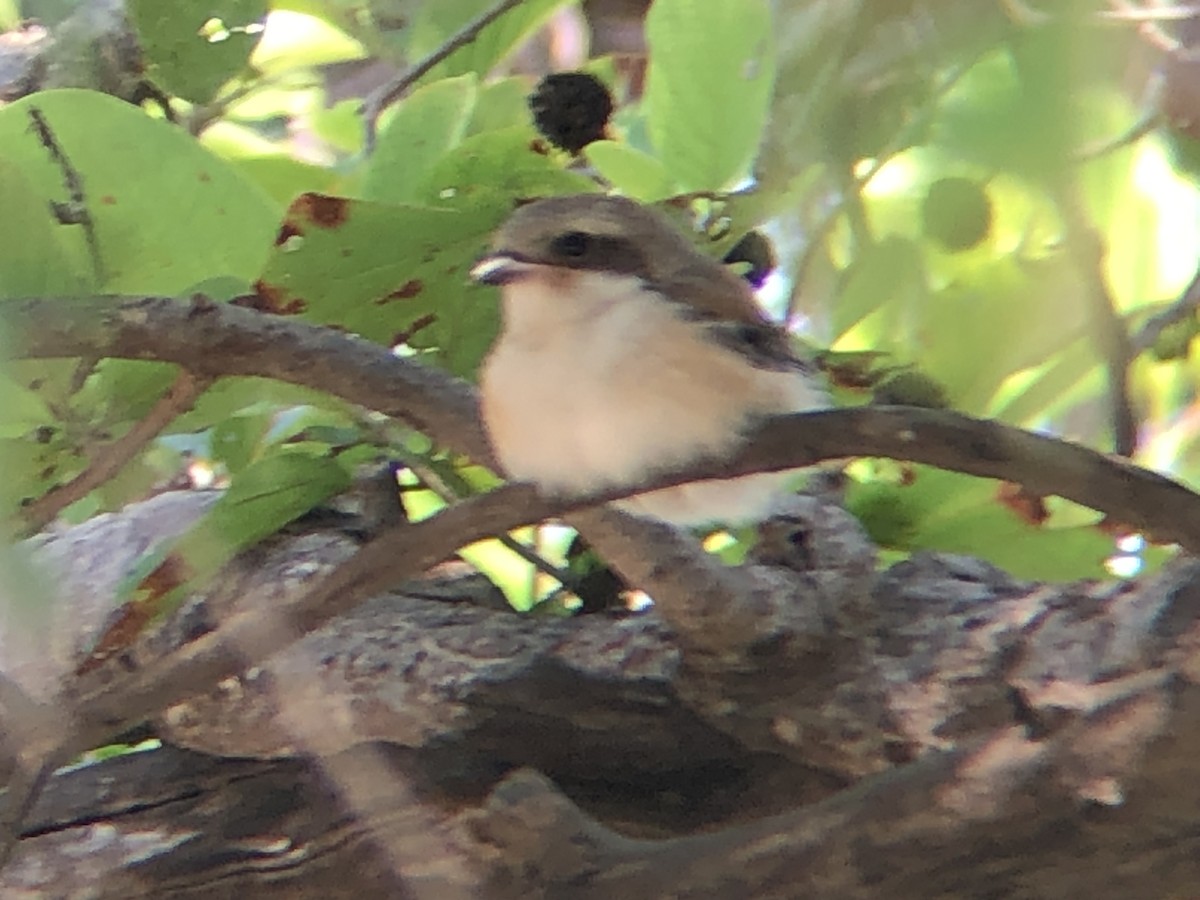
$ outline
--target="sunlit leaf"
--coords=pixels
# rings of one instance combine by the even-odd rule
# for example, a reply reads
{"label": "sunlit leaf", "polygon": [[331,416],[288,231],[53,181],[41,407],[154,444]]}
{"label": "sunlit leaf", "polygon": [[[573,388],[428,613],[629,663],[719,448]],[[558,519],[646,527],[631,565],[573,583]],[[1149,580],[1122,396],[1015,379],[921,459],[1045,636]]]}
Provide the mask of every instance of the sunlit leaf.
{"label": "sunlit leaf", "polygon": [[650,138],[657,153],[684,191],[727,190],[747,177],[760,142],[774,83],[776,62],[770,3],[766,0],[743,0],[737,3],[714,3],[709,0],[656,0],[646,16],[646,38],[651,51],[644,100]]}
{"label": "sunlit leaf", "polygon": [[[62,151],[82,178],[88,212],[94,221],[102,272],[91,280],[92,289],[111,292],[174,294],[204,279],[222,274],[252,277],[268,253],[277,218],[276,207],[264,193],[174,125],[149,118],[137,108],[101,93],[79,90],[60,90],[37,93],[0,109],[0,140],[7,163],[20,168],[32,188],[49,200],[65,202],[64,175],[30,128],[29,108],[40,109]],[[57,225],[66,240],[77,248],[67,256],[71,261],[86,257],[82,225]],[[63,257],[48,255],[37,262],[49,271],[62,266]]]}

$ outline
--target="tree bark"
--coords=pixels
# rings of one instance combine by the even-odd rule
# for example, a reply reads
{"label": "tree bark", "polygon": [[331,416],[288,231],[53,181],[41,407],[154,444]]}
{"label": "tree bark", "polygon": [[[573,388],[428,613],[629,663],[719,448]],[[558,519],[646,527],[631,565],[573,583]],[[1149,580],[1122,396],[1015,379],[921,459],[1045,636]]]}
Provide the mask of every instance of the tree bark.
{"label": "tree bark", "polygon": [[[450,568],[369,601],[249,671],[164,712],[153,728],[172,745],[54,774],[22,826],[19,847],[0,877],[2,897],[103,896],[707,898],[1029,896],[1106,898],[1187,896],[1200,873],[1194,823],[1200,804],[1200,693],[1196,688],[1200,564],[1184,557],[1138,582],[1044,585],[1016,581],[987,564],[961,557],[925,555],[877,574],[853,521],[815,500],[789,523],[788,540],[804,535],[803,566],[766,545],[751,571],[808,626],[727,661],[684,644],[655,612],[549,620],[505,612],[486,583]],[[240,559],[212,589],[95,676],[110,685],[204,632],[232,609],[271,611],[286,571],[316,573],[357,552],[357,540],[338,531],[312,530],[279,537]],[[40,542],[40,558],[92,571],[98,585],[147,548],[144,504]],[[210,501],[192,494],[150,500],[151,512],[181,526]],[[858,545],[866,565],[847,565]],[[5,704],[5,737],[15,733]]]}

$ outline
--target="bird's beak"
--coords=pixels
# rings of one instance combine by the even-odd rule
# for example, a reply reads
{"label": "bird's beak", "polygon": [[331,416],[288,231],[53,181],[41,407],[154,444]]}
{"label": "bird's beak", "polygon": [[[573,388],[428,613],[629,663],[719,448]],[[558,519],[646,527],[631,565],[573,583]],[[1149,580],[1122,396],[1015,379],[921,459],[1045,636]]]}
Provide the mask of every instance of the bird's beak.
{"label": "bird's beak", "polygon": [[523,261],[513,256],[502,253],[496,253],[482,258],[473,267],[470,272],[470,277],[475,281],[482,284],[497,286],[508,284],[535,270],[535,264]]}

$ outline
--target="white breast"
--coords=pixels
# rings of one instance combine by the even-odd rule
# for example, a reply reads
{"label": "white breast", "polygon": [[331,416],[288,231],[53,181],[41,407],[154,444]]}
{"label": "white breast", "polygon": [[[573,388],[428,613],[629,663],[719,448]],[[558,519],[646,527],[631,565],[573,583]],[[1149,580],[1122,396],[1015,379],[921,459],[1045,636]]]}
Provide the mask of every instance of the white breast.
{"label": "white breast", "polygon": [[[505,328],[481,370],[484,420],[498,458],[512,478],[533,481],[550,493],[575,494],[607,486],[637,483],[651,471],[685,464],[702,456],[733,452],[747,423],[759,416],[828,406],[824,390],[799,371],[768,371],[751,366],[733,351],[710,342],[699,324],[677,318],[669,304],[643,288],[637,279],[625,278],[616,291],[608,274],[601,289],[594,274],[577,272],[568,301],[556,285],[533,280],[505,288]],[[644,494],[620,504],[630,511],[683,525],[756,520],[765,516],[789,473],[699,483]]]}

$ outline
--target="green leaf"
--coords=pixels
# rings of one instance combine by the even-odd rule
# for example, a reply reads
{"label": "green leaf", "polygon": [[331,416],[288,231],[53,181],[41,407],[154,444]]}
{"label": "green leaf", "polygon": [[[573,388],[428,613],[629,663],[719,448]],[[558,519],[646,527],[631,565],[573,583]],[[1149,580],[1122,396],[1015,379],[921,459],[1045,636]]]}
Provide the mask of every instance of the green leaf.
{"label": "green leaf", "polygon": [[538,136],[530,125],[522,125],[469,137],[436,165],[431,171],[419,198],[429,204],[474,213],[487,220],[489,232],[514,209],[518,201],[559,194],[597,191],[596,183],[585,176],[565,170],[552,158],[539,149]]}
{"label": "green leaf", "polygon": [[1064,580],[1087,577],[1110,577],[1104,563],[1115,551],[1114,539],[1094,524],[1055,527],[1052,520],[1039,526],[1028,522],[999,500],[998,482],[921,466],[907,466],[907,477],[898,482],[876,481],[852,483],[847,495],[847,508],[862,520],[873,540],[888,548],[910,551],[927,550],[966,554],[982,558],[1023,579]]}
{"label": "green leaf", "polygon": [[45,193],[37,189],[15,161],[0,158],[0,220],[0,298],[79,294],[86,290],[91,281],[91,264],[85,247],[78,239],[77,229],[66,229],[55,220]]}
{"label": "green leaf", "polygon": [[[30,129],[29,109],[34,106],[42,112],[58,144],[83,181],[87,210],[94,222],[103,272],[88,274],[87,291],[175,294],[205,279],[224,274],[251,280],[261,267],[269,251],[278,215],[270,199],[222,160],[208,152],[178,127],[150,118],[134,106],[94,91],[58,90],[38,93],[0,109],[0,140],[6,164],[20,169],[46,202],[70,200],[63,185],[63,173]],[[56,269],[78,265],[77,260],[89,259],[82,226],[55,224],[63,243],[74,248],[65,255],[44,239],[38,246],[38,257],[24,260],[22,279],[31,286],[39,276],[57,288]],[[35,218],[31,229],[45,233]]]}
{"label": "green leaf", "polygon": [[586,149],[587,158],[601,175],[622,193],[643,202],[653,202],[668,198],[677,192],[675,183],[666,166],[658,158],[620,142],[605,140],[591,142]]}
{"label": "green leaf", "polygon": [[311,405],[334,410],[345,410],[346,403],[316,390],[265,378],[240,377],[236,378],[223,378],[201,396],[192,408],[174,421],[169,430],[173,433],[190,433],[211,427],[251,405],[279,410],[303,405]]}
{"label": "green leaf", "polygon": [[769,0],[743,0],[737,3],[715,3],[710,0],[656,0],[647,14],[645,26],[650,55],[644,98],[649,133],[656,151],[683,190],[691,191],[718,191],[731,189],[748,176],[766,123],[777,65]]}
{"label": "green leaf", "polygon": [[476,102],[477,80],[472,73],[455,78],[444,79],[419,88],[397,106],[382,128],[365,177],[364,194],[366,199],[390,202],[414,201],[433,168],[442,157],[461,142]]}
{"label": "green leaf", "polygon": [[78,421],[107,426],[115,426],[141,417],[156,403],[177,370],[173,364],[145,361],[118,359],[104,359],[98,363],[81,388],[71,399],[71,405]]}
{"label": "green leaf", "polygon": [[220,121],[206,128],[200,139],[203,145],[219,156],[227,160],[244,176],[264,191],[282,207],[299,194],[308,191],[328,191],[336,180],[337,174],[330,168],[300,161],[294,158],[284,145],[269,141],[251,129],[226,121]]}
{"label": "green leaf", "polygon": [[261,450],[266,437],[272,426],[273,415],[268,411],[253,407],[238,414],[222,420],[213,428],[210,440],[213,457],[224,464],[235,477],[249,466]]}
{"label": "green leaf", "polygon": [[268,27],[250,60],[253,70],[269,77],[278,76],[299,68],[316,67],[366,58],[369,54],[363,44],[347,34],[339,17],[324,17],[321,13],[330,11],[331,4],[326,0],[320,3],[303,4],[311,8],[299,10],[286,9],[283,4],[273,1]]}
{"label": "green leaf", "polygon": [[169,92],[195,102],[207,102],[222,85],[244,68],[259,39],[268,9],[267,0],[172,0],[170,4],[155,0],[131,0],[127,7],[147,64],[147,75]]}
{"label": "green leaf", "polygon": [[520,127],[469,138],[436,163],[417,196],[429,206],[387,204],[305,194],[291,206],[281,231],[292,236],[276,249],[260,279],[260,291],[271,311],[302,314],[315,321],[345,328],[386,345],[406,344],[416,350],[435,350],[438,362],[457,374],[471,377],[494,336],[498,321],[493,289],[472,285],[467,273],[484,248],[489,235],[522,198],[595,188],[590,179],[564,171],[553,160],[531,149],[532,131]]}
{"label": "green leaf", "polygon": [[[402,343],[418,348],[437,348],[441,361],[455,371],[469,374],[482,356],[495,330],[496,311],[488,292],[469,283],[468,271],[496,220],[428,207],[387,205],[370,202],[304,195],[290,209],[284,229],[297,236],[276,250],[259,282],[275,311],[300,313],[317,322],[337,325],[389,346]],[[339,210],[337,221],[315,226],[310,212],[315,203]]]}
{"label": "green leaf", "polygon": [[[896,353],[905,361],[909,348],[907,342],[913,334],[916,314],[921,308],[927,294],[923,261],[917,246],[913,242],[897,237],[891,237],[873,245],[859,255],[843,274],[841,288],[833,305],[833,330],[841,350],[869,349]],[[848,345],[841,343],[849,337]]]}
{"label": "green leaf", "polygon": [[5,370],[0,370],[0,438],[17,438],[31,433],[37,428],[53,421],[53,415],[42,397],[19,382]]}
{"label": "green leaf", "polygon": [[480,87],[467,131],[468,135],[472,135],[505,129],[518,122],[531,122],[531,116],[527,103],[529,84],[525,78],[510,77],[487,82]]}
{"label": "green leaf", "polygon": [[0,439],[0,464],[5,476],[0,485],[0,512],[6,517],[16,513],[25,501],[35,499],[59,481],[74,476],[80,469],[80,461],[71,457],[72,444],[62,429],[45,424],[13,438]]}
{"label": "green leaf", "polygon": [[[1011,256],[977,266],[968,280],[931,293],[919,313],[920,346],[916,348],[923,372],[953,387],[956,404],[970,412],[983,412],[1009,375],[1051,360],[1085,330],[1089,301],[1073,268],[1060,258],[1021,267]],[[1046,327],[1047,315],[1052,317],[1053,327]],[[998,334],[1008,338],[998,342]]]}
{"label": "green leaf", "polygon": [[234,478],[229,488],[198,527],[198,532],[220,543],[225,557],[274,533],[284,525],[307,512],[328,498],[349,488],[351,479],[346,470],[333,458],[288,451],[280,451],[253,463]]}

